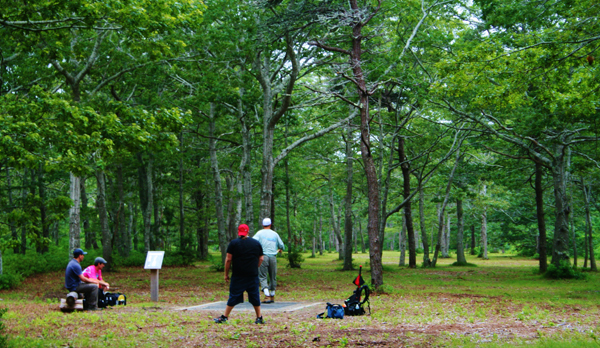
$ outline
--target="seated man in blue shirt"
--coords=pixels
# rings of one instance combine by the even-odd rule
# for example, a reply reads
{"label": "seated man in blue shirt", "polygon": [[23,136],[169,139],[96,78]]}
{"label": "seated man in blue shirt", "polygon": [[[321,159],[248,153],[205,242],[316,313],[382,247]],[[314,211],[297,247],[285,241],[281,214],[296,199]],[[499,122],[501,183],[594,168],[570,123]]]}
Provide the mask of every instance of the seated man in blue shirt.
{"label": "seated man in blue shirt", "polygon": [[73,252],[73,258],[67,266],[65,274],[65,287],[70,291],[84,294],[87,306],[86,310],[94,311],[102,309],[97,307],[97,303],[99,284],[98,280],[88,278],[83,275],[82,269],[80,263],[84,258],[84,256],[88,253],[77,247]]}

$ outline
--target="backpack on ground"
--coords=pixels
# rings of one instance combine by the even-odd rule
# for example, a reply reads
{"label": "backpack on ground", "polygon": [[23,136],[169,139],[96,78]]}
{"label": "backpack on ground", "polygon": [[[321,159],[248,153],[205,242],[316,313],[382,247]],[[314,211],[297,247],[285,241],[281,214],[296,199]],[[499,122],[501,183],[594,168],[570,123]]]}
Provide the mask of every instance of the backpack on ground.
{"label": "backpack on ground", "polygon": [[109,306],[122,305],[126,305],[127,301],[126,299],[126,295],[119,293],[101,292],[102,294],[101,295],[99,291],[98,302],[98,307],[103,308]]}
{"label": "backpack on ground", "polygon": [[371,312],[369,299],[370,291],[369,287],[365,283],[361,275],[362,271],[362,266],[360,266],[359,270],[359,274],[352,282],[357,288],[353,293],[348,299],[344,301],[345,307],[345,314],[351,316],[365,315],[364,305],[366,302],[369,310],[369,316]]}
{"label": "backpack on ground", "polygon": [[342,305],[327,303],[326,310],[326,312],[321,313],[317,315],[318,320],[319,319],[324,319],[323,315],[327,314],[326,318],[339,319],[343,319],[345,311],[343,306]]}
{"label": "backpack on ground", "polygon": [[366,302],[369,310],[369,315],[371,311],[370,308],[369,296],[370,292],[368,285],[363,285],[358,287],[348,299],[344,301],[345,307],[344,307],[346,315],[353,316],[364,315],[366,312],[364,306]]}

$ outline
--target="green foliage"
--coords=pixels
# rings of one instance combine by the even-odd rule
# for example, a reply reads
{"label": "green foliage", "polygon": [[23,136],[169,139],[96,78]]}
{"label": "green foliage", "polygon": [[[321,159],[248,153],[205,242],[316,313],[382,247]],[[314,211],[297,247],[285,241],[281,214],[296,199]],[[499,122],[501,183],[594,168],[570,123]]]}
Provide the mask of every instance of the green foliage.
{"label": "green foliage", "polygon": [[7,273],[3,273],[0,277],[0,290],[4,290],[13,288],[20,284],[20,283],[23,279],[23,277],[19,274]]}
{"label": "green foliage", "polygon": [[114,256],[113,261],[116,266],[130,267],[143,266],[145,263],[146,253],[141,252],[136,250],[132,250],[127,258],[123,258],[116,255]]}
{"label": "green foliage", "polygon": [[8,308],[1,308],[0,311],[0,348],[8,347],[7,341],[7,337],[5,333],[5,326],[2,318],[4,314],[8,311]]}
{"label": "green foliage", "polygon": [[576,268],[572,267],[568,260],[561,260],[559,266],[552,264],[549,265],[547,270],[543,276],[550,279],[577,279],[579,280],[586,279],[586,274],[579,271]]}
{"label": "green foliage", "polygon": [[63,270],[65,269],[68,261],[66,252],[58,248],[52,247],[50,252],[43,254],[38,254],[32,251],[28,251],[26,255],[8,253],[3,257],[4,268],[4,272],[0,277],[0,289],[4,289],[13,288],[20,284],[21,280],[27,277],[37,274]]}
{"label": "green foliage", "polygon": [[221,261],[220,257],[216,257],[212,255],[209,255],[209,261],[211,264],[210,269],[215,272],[224,272],[224,265]]}
{"label": "green foliage", "polygon": [[305,260],[301,252],[295,250],[291,252],[288,252],[288,259],[289,263],[288,263],[287,267],[292,268],[301,268],[301,265]]}
{"label": "green foliage", "polygon": [[169,251],[165,252],[165,256],[163,261],[163,265],[168,266],[188,266],[192,264],[195,260],[193,253],[185,250],[181,251],[177,250],[179,251],[171,252]]}

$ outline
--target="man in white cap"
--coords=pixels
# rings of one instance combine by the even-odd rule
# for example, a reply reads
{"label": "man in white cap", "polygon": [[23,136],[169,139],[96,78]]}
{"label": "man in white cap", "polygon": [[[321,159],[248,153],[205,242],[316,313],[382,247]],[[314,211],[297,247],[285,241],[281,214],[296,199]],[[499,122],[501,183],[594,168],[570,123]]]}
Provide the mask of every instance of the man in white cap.
{"label": "man in white cap", "polygon": [[262,246],[264,255],[264,260],[259,268],[259,274],[260,286],[265,295],[265,300],[261,303],[274,303],[274,299],[276,287],[277,260],[276,257],[278,252],[285,250],[285,246],[277,233],[271,229],[272,222],[271,222],[270,218],[264,218],[262,223],[263,229],[257,232],[253,237],[255,239],[259,241]]}

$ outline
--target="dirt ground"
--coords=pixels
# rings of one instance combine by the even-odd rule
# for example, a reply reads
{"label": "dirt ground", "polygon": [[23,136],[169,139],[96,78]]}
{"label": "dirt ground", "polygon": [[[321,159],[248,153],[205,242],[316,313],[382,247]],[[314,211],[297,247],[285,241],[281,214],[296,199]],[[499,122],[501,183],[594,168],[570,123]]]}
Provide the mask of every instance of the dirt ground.
{"label": "dirt ground", "polygon": [[[65,314],[58,311],[58,299],[66,294],[56,282],[62,275],[58,272],[33,277],[26,280],[18,290],[0,292],[9,311],[4,320],[8,336],[15,338],[14,342],[44,342],[51,346],[69,346],[73,347],[100,346],[99,342],[111,342],[110,346],[212,347],[217,346],[231,347],[330,346],[350,347],[371,346],[404,347],[482,346],[488,343],[504,345],[525,345],[549,338],[557,340],[594,340],[600,325],[600,305],[590,306],[539,301],[532,303],[514,300],[508,295],[489,296],[459,292],[423,292],[412,294],[404,289],[394,293],[371,294],[371,315],[345,318],[341,320],[316,319],[316,315],[324,310],[325,302],[339,303],[352,292],[352,287],[334,284],[310,287],[301,292],[292,281],[283,281],[278,290],[277,300],[312,303],[316,301],[323,302],[322,306],[309,307],[290,312],[263,311],[266,325],[254,325],[254,312],[234,310],[227,325],[213,324],[212,319],[222,314],[218,311],[194,310],[182,311],[178,309],[227,299],[227,286],[213,273],[200,284],[198,274],[205,274],[204,270],[168,268],[161,271],[160,302],[149,302],[149,273],[142,270],[127,269],[107,275],[117,292],[127,293],[129,304],[95,313],[77,313]],[[80,340],[85,334],[89,341]],[[284,270],[281,278],[286,279]]]}

